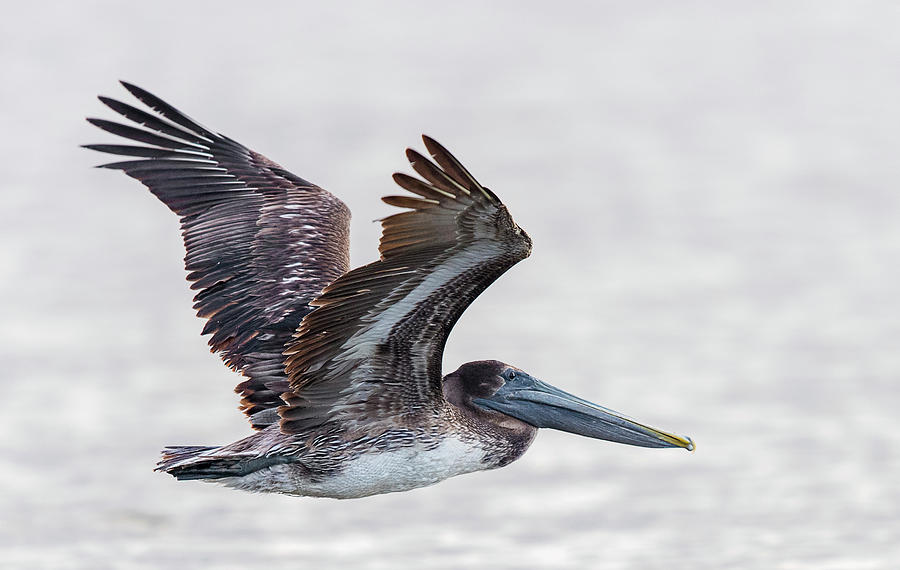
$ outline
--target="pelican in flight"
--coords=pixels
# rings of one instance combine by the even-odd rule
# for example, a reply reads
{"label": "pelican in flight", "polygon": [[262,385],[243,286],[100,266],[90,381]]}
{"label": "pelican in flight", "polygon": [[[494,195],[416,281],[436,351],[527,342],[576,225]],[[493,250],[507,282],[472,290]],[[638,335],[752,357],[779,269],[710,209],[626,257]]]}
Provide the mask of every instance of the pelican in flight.
{"label": "pelican in flight", "polygon": [[644,447],[676,447],[694,450],[692,439],[661,431],[558,389],[511,365],[492,360],[470,362],[442,376],[442,352],[454,324],[475,298],[508,269],[531,254],[532,242],[494,192],[478,182],[461,163],[433,138],[422,136],[430,159],[411,149],[405,153],[418,177],[397,173],[392,179],[409,194],[382,198],[388,204],[404,210],[381,220],[380,260],[349,271],[349,209],[338,198],[230,138],[210,130],[146,90],[125,82],[121,83],[146,109],[101,96],[102,103],[138,126],[91,118],[88,122],[131,143],[85,145],[97,151],[130,158],[100,166],[121,171],[138,180],[179,217],[186,251],[185,262],[198,316],[205,319],[210,348],[243,377],[236,388],[254,433],[225,446],[166,447],[157,468],[181,480],[208,480],[243,490],[348,499],[413,489],[465,473],[505,466],[523,455],[540,428],[551,428],[589,437]]}

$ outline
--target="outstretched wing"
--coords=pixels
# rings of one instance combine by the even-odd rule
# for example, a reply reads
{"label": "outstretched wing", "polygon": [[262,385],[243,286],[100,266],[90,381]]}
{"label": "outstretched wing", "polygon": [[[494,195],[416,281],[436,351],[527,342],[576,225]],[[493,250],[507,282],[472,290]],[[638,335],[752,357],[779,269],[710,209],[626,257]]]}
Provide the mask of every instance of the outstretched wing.
{"label": "outstretched wing", "polygon": [[255,428],[263,428],[277,419],[276,408],[283,403],[280,396],[288,387],[282,351],[303,317],[311,310],[308,303],[348,269],[349,211],[343,203],[328,192],[288,172],[274,162],[223,135],[212,132],[147,91],[123,81],[125,88],[157,114],[102,96],[101,102],[144,129],[101,119],[87,120],[102,129],[141,145],[98,144],[86,148],[135,159],[107,164],[101,167],[121,170],[144,183],[158,198],[180,217],[186,252],[185,263],[192,289],[199,290],[194,299],[198,316],[208,319],[202,334],[212,334],[208,344],[232,367],[248,378],[235,388],[242,396],[241,406]]}
{"label": "outstretched wing", "polygon": [[328,421],[339,421],[350,427],[357,421],[370,427],[380,419],[395,423],[419,423],[422,413],[441,404],[441,358],[449,332],[468,305],[507,269],[530,254],[532,241],[513,221],[506,208],[492,192],[479,184],[450,153],[429,137],[422,137],[437,165],[411,149],[406,154],[423,181],[404,174],[394,174],[396,183],[419,197],[391,196],[382,199],[387,203],[411,210],[384,218],[380,260],[349,272],[326,288],[311,304],[315,309],[305,318],[285,354],[291,390],[283,394],[286,405],[280,409],[282,431],[297,434]]}

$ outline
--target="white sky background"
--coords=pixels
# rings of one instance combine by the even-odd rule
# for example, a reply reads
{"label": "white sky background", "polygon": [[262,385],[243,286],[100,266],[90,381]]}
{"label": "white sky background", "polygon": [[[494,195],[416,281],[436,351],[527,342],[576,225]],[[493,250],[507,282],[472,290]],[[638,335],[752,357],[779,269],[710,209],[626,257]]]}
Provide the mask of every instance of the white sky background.
{"label": "white sky background", "polygon": [[[900,6],[892,2],[424,3],[266,3],[80,3],[9,7],[0,24],[0,354],[5,364],[0,420],[0,553],[17,568],[308,566],[457,567],[468,562],[499,567],[714,568],[891,568],[900,564],[900,352],[900,192],[900,33]],[[113,117],[94,97],[99,93],[131,101],[116,79],[142,85],[215,130],[233,137],[341,197],[353,211],[353,264],[375,259],[379,218],[390,211],[377,197],[396,192],[389,174],[407,169],[402,151],[425,132],[443,142],[501,197],[535,241],[534,254],[485,293],[461,320],[447,349],[446,368],[483,357],[503,359],[567,390],[698,440],[697,453],[644,450],[547,432],[523,459],[502,471],[467,476],[414,492],[350,502],[255,496],[198,484],[179,484],[150,470],[164,444],[222,444],[248,433],[231,390],[238,380],[206,351],[180,261],[183,253],[175,218],[138,183],[118,173],[90,169],[105,158],[76,146],[113,139],[82,121],[85,116]]]}

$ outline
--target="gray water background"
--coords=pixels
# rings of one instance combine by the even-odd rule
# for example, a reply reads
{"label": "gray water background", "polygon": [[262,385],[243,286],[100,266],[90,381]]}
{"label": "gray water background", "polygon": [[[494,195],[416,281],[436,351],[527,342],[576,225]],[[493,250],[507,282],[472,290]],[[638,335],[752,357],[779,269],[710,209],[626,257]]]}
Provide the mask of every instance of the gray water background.
{"label": "gray water background", "polygon": [[[0,22],[0,181],[0,355],[3,363],[0,414],[0,564],[3,568],[703,568],[860,569],[900,567],[900,191],[900,5],[893,2],[389,3],[177,3],[9,3]],[[445,369],[480,358],[502,358],[558,386],[696,440],[697,452],[640,449],[544,432],[523,459],[502,470],[462,476],[429,488],[351,502],[245,494],[208,485],[177,482],[151,469],[166,444],[221,444],[248,433],[231,389],[239,379],[209,354],[190,306],[176,219],[139,184],[118,173],[89,169],[103,159],[75,145],[112,140],[83,122],[83,116],[113,116],[93,98],[98,92],[127,99],[118,78],[145,85],[197,118],[338,194],[353,210],[353,264],[374,260],[379,226],[369,221],[389,212],[377,197],[395,192],[389,174],[406,168],[402,150],[425,131],[445,143],[502,198],[535,242],[534,254],[494,285],[465,313],[447,347]]]}

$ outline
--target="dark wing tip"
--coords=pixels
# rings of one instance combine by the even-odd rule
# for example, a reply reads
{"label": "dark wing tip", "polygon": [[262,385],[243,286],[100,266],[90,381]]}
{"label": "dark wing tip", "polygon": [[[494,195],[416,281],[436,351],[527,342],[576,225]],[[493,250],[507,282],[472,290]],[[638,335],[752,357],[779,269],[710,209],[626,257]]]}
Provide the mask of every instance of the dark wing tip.
{"label": "dark wing tip", "polygon": [[134,91],[139,91],[144,92],[146,91],[130,82],[120,79],[119,82],[125,89],[134,94]]}
{"label": "dark wing tip", "polygon": [[138,99],[146,103],[146,98],[159,99],[144,89],[130,82],[123,80],[119,80],[120,85],[121,85],[130,93]]}
{"label": "dark wing tip", "polygon": [[111,97],[102,95],[98,95],[96,98],[106,106],[114,110],[118,107],[122,106],[121,102]]}
{"label": "dark wing tip", "polygon": [[414,177],[404,173],[394,173],[392,177],[395,183],[406,190],[423,197],[434,201],[441,202],[445,200],[457,200],[457,196],[453,194],[440,189]]}
{"label": "dark wing tip", "polygon": [[216,134],[182,112],[162,99],[144,89],[124,80],[120,80],[120,84],[136,98],[154,110],[167,119],[189,130],[196,135],[210,139],[218,138]]}
{"label": "dark wing tip", "polygon": [[[104,152],[100,147],[104,145],[88,144],[82,144],[77,147],[95,151]],[[105,163],[103,164],[98,164],[93,166],[93,168],[104,169],[109,169],[109,163]]]}
{"label": "dark wing tip", "polygon": [[430,155],[434,156],[437,155],[446,155],[452,158],[455,162],[459,162],[443,145],[428,135],[422,134],[422,139],[424,144]]}
{"label": "dark wing tip", "polygon": [[461,166],[460,161],[442,145],[430,136],[423,134],[422,139],[429,154],[436,159],[446,157]]}
{"label": "dark wing tip", "polygon": [[149,106],[155,108],[155,104],[157,101],[165,103],[162,100],[146,90],[132,83],[120,79],[119,83],[135,97]]}
{"label": "dark wing tip", "polygon": [[386,204],[402,208],[417,209],[423,209],[432,207],[441,203],[437,200],[425,198],[418,198],[407,196],[399,196],[391,195],[382,197],[381,200]]}
{"label": "dark wing tip", "polygon": [[479,191],[486,197],[488,201],[500,206],[501,202],[495,194],[486,190],[463,165],[459,160],[442,145],[430,136],[423,134],[422,139],[428,152],[439,166],[465,187],[468,187],[470,191]]}
{"label": "dark wing tip", "polygon": [[414,165],[419,162],[427,161],[428,159],[423,156],[423,155],[414,149],[408,147],[405,152],[407,160],[409,161],[410,165]]}

